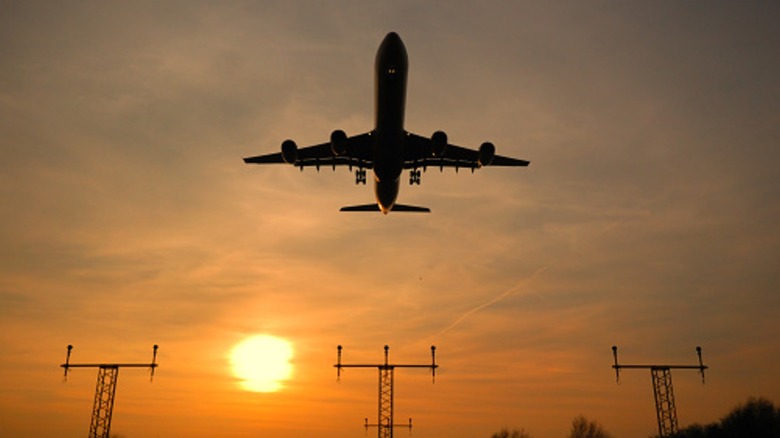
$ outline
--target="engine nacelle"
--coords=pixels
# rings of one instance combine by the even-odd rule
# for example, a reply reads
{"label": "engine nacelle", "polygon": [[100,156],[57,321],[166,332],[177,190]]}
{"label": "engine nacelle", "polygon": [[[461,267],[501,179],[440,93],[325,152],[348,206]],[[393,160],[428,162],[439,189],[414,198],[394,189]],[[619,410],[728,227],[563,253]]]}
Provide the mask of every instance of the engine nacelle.
{"label": "engine nacelle", "polygon": [[432,142],[432,152],[434,156],[439,157],[443,156],[446,150],[448,142],[447,134],[442,131],[437,131],[432,134],[431,138]]}
{"label": "engine nacelle", "polygon": [[287,163],[294,165],[297,160],[297,147],[296,143],[292,140],[288,139],[283,142],[281,148],[281,152],[283,160]]}
{"label": "engine nacelle", "polygon": [[331,148],[334,155],[339,156],[343,155],[346,151],[346,144],[347,136],[344,131],[340,130],[336,130],[332,132],[330,138]]}
{"label": "engine nacelle", "polygon": [[490,165],[495,155],[495,147],[492,143],[488,142],[481,143],[478,153],[478,164],[481,166],[486,166]]}

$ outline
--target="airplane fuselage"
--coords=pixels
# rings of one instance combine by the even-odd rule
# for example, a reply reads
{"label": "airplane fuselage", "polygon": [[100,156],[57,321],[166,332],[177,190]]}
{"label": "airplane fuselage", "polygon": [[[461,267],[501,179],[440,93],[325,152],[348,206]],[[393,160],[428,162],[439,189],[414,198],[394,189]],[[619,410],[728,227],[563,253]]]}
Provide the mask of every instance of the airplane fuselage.
{"label": "airplane fuselage", "polygon": [[400,185],[400,178],[403,168],[403,148],[405,135],[404,124],[408,59],[404,44],[396,33],[389,33],[382,42],[377,52],[375,67],[375,128],[373,132],[375,196],[380,209],[384,214],[391,210],[398,196]]}

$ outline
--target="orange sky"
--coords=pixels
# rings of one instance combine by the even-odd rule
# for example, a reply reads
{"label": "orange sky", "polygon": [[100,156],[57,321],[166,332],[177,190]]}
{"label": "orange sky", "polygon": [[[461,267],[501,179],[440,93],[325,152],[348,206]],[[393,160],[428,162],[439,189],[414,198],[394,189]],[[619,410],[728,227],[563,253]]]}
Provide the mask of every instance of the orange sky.
{"label": "orange sky", "polygon": [[[143,370],[121,370],[111,432],[122,437],[187,436],[364,437],[363,418],[376,419],[376,370],[348,370],[336,382],[336,344],[344,345],[345,362],[380,362],[385,343],[394,362],[427,362],[434,343],[440,368],[435,385],[424,370],[398,370],[396,376],[396,421],[413,417],[416,437],[487,436],[503,427],[524,428],[536,438],[564,436],[578,414],[600,422],[615,436],[649,436],[657,431],[649,372],[627,370],[615,384],[610,347],[617,343],[623,362],[696,363],[695,346],[700,344],[709,369],[705,386],[694,371],[673,372],[680,425],[713,422],[752,395],[780,401],[777,261],[780,257],[778,163],[780,69],[776,5],[720,3],[515,3],[453,2],[446,8],[401,1],[380,6],[367,2],[287,3],[135,2],[60,5],[34,1],[0,5],[0,402],[0,428],[10,437],[82,436],[88,430],[96,371],[75,369],[63,385],[60,366],[71,343],[74,362],[147,362],[154,343],[161,345],[154,383]],[[490,139],[500,154],[531,160],[530,168],[424,173],[422,186],[402,186],[399,202],[431,207],[431,215],[339,214],[339,207],[372,201],[371,187],[356,186],[347,170],[299,171],[288,166],[246,166],[240,158],[275,151],[286,137],[302,145],[324,142],[335,128],[354,135],[372,128],[373,64],[377,44],[391,29],[403,37],[410,59],[407,129],[425,135],[444,129],[453,143],[473,147]],[[229,371],[228,352],[237,342],[257,332],[283,337],[295,344],[294,375],[281,393],[244,392]]]}

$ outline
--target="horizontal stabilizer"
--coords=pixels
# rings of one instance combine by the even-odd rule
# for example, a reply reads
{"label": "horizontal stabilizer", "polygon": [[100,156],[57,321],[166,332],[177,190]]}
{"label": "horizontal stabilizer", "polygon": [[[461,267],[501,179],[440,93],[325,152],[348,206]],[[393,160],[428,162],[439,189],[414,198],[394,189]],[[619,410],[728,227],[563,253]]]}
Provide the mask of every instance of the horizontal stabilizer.
{"label": "horizontal stabilizer", "polygon": [[345,212],[379,212],[380,210],[377,203],[372,204],[361,205],[341,207],[340,211]]}
{"label": "horizontal stabilizer", "polygon": [[396,212],[416,212],[429,213],[430,209],[426,207],[412,206],[409,205],[395,204],[391,210],[391,211]]}
{"label": "horizontal stabilizer", "polygon": [[[342,207],[339,211],[346,212],[379,212],[381,211],[377,203],[372,204],[361,205]],[[399,204],[395,204],[391,210],[391,211],[396,212],[416,212],[429,213],[431,209],[424,207],[414,206]]]}

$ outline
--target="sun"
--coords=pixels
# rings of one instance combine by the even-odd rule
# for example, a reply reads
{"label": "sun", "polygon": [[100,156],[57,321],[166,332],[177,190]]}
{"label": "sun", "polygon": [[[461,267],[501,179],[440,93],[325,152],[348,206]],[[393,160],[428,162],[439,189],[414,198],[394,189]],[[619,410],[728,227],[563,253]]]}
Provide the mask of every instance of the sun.
{"label": "sun", "polygon": [[235,346],[230,353],[230,360],[233,373],[241,381],[241,385],[245,390],[264,393],[275,392],[283,388],[283,382],[291,377],[293,369],[291,362],[293,355],[293,348],[291,342],[278,337],[263,334],[248,337]]}

